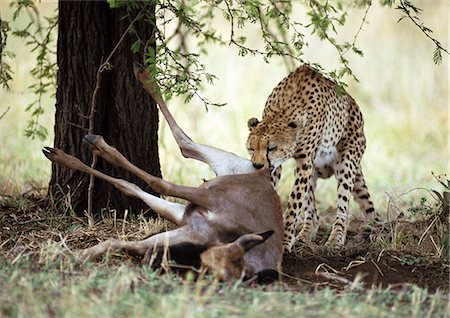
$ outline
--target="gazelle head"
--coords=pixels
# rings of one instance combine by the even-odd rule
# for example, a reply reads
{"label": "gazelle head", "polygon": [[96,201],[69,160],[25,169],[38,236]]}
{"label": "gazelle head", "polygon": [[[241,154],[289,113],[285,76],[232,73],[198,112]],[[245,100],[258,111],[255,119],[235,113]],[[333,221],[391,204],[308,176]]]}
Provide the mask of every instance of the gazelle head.
{"label": "gazelle head", "polygon": [[249,268],[245,268],[244,255],[251,249],[267,240],[275,231],[267,231],[267,232],[256,234],[246,234],[241,236],[233,242],[225,245],[213,246],[200,255],[202,266],[215,275],[219,280],[228,281],[232,279],[238,279],[247,276],[251,276],[255,273],[249,272]]}

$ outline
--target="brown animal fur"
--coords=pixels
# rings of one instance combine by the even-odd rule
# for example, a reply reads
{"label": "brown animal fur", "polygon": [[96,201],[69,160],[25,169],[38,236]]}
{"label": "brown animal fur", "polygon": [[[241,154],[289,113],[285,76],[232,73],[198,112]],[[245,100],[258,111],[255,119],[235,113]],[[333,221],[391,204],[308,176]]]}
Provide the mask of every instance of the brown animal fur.
{"label": "brown animal fur", "polygon": [[153,210],[178,225],[177,229],[155,235],[143,240],[131,242],[111,239],[85,250],[81,254],[86,259],[95,259],[114,249],[121,249],[130,254],[143,257],[148,262],[152,253],[158,253],[165,249],[173,252],[178,251],[200,261],[222,279],[237,278],[267,270],[277,270],[281,263],[283,230],[280,201],[270,182],[271,177],[269,170],[255,171],[250,161],[219,149],[193,142],[176,123],[154,85],[149,80],[149,72],[139,66],[135,66],[135,72],[137,77],[159,105],[171,128],[175,138],[185,156],[206,162],[214,169],[218,177],[204,183],[198,188],[176,185],[151,175],[131,163],[114,148],[107,144],[100,135],[88,135],[84,138],[93,152],[110,163],[129,171],[146,181],[158,194],[186,199],[190,204],[184,205],[170,202],[145,192],[137,186],[124,180],[114,178],[89,167],[76,158],[58,149],[45,148],[44,154],[55,163],[90,174],[109,182],[125,194],[142,199]]}

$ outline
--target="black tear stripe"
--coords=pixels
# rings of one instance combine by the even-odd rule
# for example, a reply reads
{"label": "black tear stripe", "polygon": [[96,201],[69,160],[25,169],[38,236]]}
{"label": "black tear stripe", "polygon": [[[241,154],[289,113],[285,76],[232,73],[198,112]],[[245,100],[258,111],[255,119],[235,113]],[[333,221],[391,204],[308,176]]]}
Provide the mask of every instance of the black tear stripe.
{"label": "black tear stripe", "polygon": [[266,153],[266,157],[269,167],[269,168],[271,171],[271,172],[275,170],[271,163],[270,159],[269,158],[269,151],[267,146]]}

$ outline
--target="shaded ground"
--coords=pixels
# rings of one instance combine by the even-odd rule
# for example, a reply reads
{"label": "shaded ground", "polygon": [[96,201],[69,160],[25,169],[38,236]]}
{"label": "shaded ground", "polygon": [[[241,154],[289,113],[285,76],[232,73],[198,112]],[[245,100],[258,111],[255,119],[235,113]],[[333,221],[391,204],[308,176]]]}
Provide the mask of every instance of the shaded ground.
{"label": "shaded ground", "polygon": [[[441,243],[448,239],[448,224],[438,224],[437,220],[411,222],[403,221],[390,224],[390,230],[371,242],[367,241],[357,242],[357,235],[350,230],[345,248],[332,254],[322,247],[327,235],[322,227],[318,234],[317,245],[306,248],[297,249],[296,253],[285,255],[283,262],[283,280],[290,289],[314,288],[325,286],[341,289],[361,281],[364,287],[377,286],[395,288],[403,288],[408,285],[415,285],[434,291],[439,290],[449,292],[449,278],[448,245]],[[84,248],[112,236],[133,240],[167,229],[171,225],[166,222],[148,222],[143,218],[135,218],[125,222],[116,218],[112,212],[106,212],[101,221],[92,228],[87,227],[84,219],[78,218],[70,214],[70,210],[65,211],[48,209],[48,202],[39,197],[7,198],[0,202],[0,256],[4,261],[13,262],[21,257],[32,257],[34,270],[39,270],[39,265],[53,261],[52,250],[56,245],[63,250],[74,250]]]}
{"label": "shaded ground", "polygon": [[[356,279],[360,279],[366,287],[378,286],[383,287],[402,288],[406,285],[414,285],[434,291],[438,289],[445,291],[449,291],[449,275],[448,264],[442,261],[419,256],[405,255],[399,252],[387,252],[381,256],[371,255],[363,252],[358,255],[346,256],[328,256],[314,255],[299,257],[292,254],[285,256],[283,262],[283,269],[285,273],[295,277],[301,279],[300,283],[307,283],[318,286],[322,285],[333,287],[340,289],[346,286],[353,284]],[[294,279],[287,279],[289,285],[294,285]],[[416,263],[408,266],[407,261]]]}

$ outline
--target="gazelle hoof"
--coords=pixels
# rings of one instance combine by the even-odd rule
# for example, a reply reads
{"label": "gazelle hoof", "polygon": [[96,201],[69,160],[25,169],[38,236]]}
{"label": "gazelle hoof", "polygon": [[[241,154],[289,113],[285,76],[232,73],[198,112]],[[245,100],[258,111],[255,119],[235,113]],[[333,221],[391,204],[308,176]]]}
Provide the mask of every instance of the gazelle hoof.
{"label": "gazelle hoof", "polygon": [[133,71],[135,76],[137,77],[140,72],[144,70],[145,70],[144,66],[139,63],[135,62],[133,64]]}
{"label": "gazelle hoof", "polygon": [[103,137],[99,135],[93,134],[88,134],[84,136],[83,141],[83,142],[87,143],[90,147],[95,147],[95,146]]}

